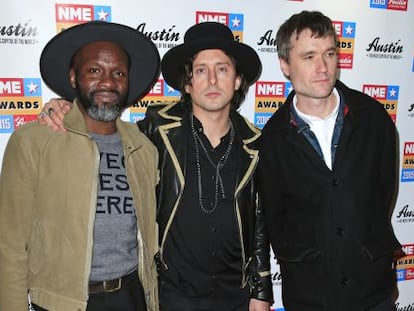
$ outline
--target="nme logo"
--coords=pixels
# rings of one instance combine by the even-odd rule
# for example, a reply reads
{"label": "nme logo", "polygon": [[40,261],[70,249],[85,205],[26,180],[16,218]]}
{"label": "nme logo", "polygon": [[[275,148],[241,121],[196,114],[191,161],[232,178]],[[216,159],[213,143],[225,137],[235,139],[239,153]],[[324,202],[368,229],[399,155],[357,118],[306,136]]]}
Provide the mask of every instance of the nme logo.
{"label": "nme logo", "polygon": [[257,81],[255,88],[255,110],[254,121],[255,125],[259,128],[263,128],[267,121],[273,114],[276,111],[282,106],[285,100],[292,88],[290,82],[261,81]]}
{"label": "nme logo", "polygon": [[233,33],[235,40],[239,42],[243,42],[244,18],[244,14],[234,13],[211,12],[201,11],[196,11],[196,23],[211,22],[218,22],[223,24],[229,27],[229,28]]}
{"label": "nme logo", "polygon": [[398,103],[399,93],[399,85],[376,85],[368,84],[363,86],[363,93],[364,93],[381,102],[394,122],[396,121],[396,116]]}
{"label": "nme logo", "polygon": [[40,78],[0,78],[0,115],[37,115],[40,111],[42,101],[41,94],[41,82]]}
{"label": "nme logo", "polygon": [[111,22],[111,7],[109,6],[92,5],[72,4],[63,4],[55,3],[55,15],[57,28],[57,32],[60,32],[65,29],[75,25],[96,20]]}
{"label": "nme logo", "polygon": [[402,163],[402,167],[401,182],[413,182],[414,180],[414,142],[405,142],[404,146]]}
{"label": "nme logo", "polygon": [[[149,104],[157,104],[177,101],[179,99],[180,95],[179,91],[176,90],[170,86],[163,80],[159,79],[145,97],[138,101],[130,108],[130,112],[135,113],[140,113],[139,117],[142,119]],[[135,115],[135,120],[137,117]]]}
{"label": "nme logo", "polygon": [[410,155],[414,156],[414,142],[406,142],[404,146],[404,156]]}
{"label": "nme logo", "polygon": [[402,246],[402,250],[406,256],[414,256],[414,244],[407,244]]}
{"label": "nme logo", "polygon": [[152,96],[172,96],[176,97],[180,95],[179,91],[176,90],[170,86],[164,81],[160,79],[155,83],[153,87],[149,92],[147,96],[149,97]]}
{"label": "nme logo", "polygon": [[0,78],[0,96],[24,96],[24,92],[23,79],[19,78]]}
{"label": "nme logo", "polygon": [[370,6],[371,8],[375,8],[391,10],[407,11],[408,4],[408,0],[370,0]]}
{"label": "nme logo", "polygon": [[0,78],[0,97],[11,97],[34,96],[41,96],[41,85],[40,78],[32,78],[34,79],[26,78]]}
{"label": "nme logo", "polygon": [[338,60],[338,67],[346,69],[352,69],[353,65],[355,39],[356,23],[354,22],[336,21],[332,21],[336,34],[337,38]]}
{"label": "nme logo", "polygon": [[256,97],[281,97],[286,98],[290,90],[289,83],[281,82],[276,82],[258,81],[256,84],[256,88],[255,93]]}
{"label": "nme logo", "polygon": [[414,244],[405,244],[407,245],[402,245],[402,249],[405,255],[405,256],[402,257],[397,259],[396,263],[397,275],[397,280],[399,281],[410,280],[414,279]]}

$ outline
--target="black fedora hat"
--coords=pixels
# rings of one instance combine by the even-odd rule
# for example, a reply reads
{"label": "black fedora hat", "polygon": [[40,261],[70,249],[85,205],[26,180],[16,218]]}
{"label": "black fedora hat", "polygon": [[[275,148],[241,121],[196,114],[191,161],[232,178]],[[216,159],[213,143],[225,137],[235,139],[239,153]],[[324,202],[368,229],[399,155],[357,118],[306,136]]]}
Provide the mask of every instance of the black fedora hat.
{"label": "black fedora hat", "polygon": [[128,104],[130,105],[136,100],[145,95],[150,89],[159,77],[160,69],[160,58],[159,53],[156,47],[150,39],[140,32],[128,26],[120,24],[99,21],[95,21],[77,25],[69,28],[61,32],[52,38],[46,45],[41,53],[40,62],[40,70],[42,78],[48,87],[57,94],[71,101],[76,97],[76,93],[70,83],[69,75],[70,63],[73,56],[80,48],[87,44],[98,41],[107,41],[119,44],[125,50],[129,57],[130,62]]}
{"label": "black fedora hat", "polygon": [[217,22],[205,22],[194,25],[187,30],[184,36],[184,43],[176,46],[166,52],[162,59],[161,68],[164,80],[175,89],[179,89],[180,72],[182,72],[185,62],[191,57],[200,51],[208,49],[220,49],[225,51],[231,55],[236,61],[241,72],[247,81],[249,85],[253,84],[259,78],[262,69],[262,65],[258,55],[253,48],[245,44],[235,41],[233,34],[227,26]]}

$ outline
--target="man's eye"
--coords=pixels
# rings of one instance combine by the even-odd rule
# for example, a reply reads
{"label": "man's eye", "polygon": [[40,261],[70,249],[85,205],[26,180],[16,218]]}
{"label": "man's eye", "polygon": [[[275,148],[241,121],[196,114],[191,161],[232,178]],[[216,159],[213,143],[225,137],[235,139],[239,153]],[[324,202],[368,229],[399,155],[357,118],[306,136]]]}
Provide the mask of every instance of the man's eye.
{"label": "man's eye", "polygon": [[194,72],[196,73],[194,74],[201,74],[205,72],[205,69],[203,68],[196,68]]}
{"label": "man's eye", "polygon": [[218,71],[221,72],[227,72],[228,70],[227,71],[227,66],[222,66],[218,68]]}

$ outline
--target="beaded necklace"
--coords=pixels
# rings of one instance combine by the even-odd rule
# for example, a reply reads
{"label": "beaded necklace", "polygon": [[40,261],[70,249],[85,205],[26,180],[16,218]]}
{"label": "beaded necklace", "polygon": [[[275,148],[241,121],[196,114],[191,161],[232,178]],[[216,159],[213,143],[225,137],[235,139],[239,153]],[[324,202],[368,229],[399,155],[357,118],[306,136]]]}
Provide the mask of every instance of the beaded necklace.
{"label": "beaded necklace", "polygon": [[[220,190],[222,199],[225,199],[225,195],[223,182],[220,171],[222,170],[226,163],[228,159],[233,145],[235,134],[233,124],[229,118],[230,136],[229,143],[224,154],[220,159],[216,165],[211,158],[206,147],[205,146],[196,130],[194,124],[194,117],[191,113],[191,126],[192,134],[194,142],[196,157],[197,174],[198,186],[198,198],[200,207],[203,212],[209,214],[215,211],[218,203],[218,199],[219,191]],[[201,163],[200,162],[200,152],[199,145],[204,153],[208,161],[215,169],[215,188],[214,203],[211,209],[204,208],[202,189]]]}

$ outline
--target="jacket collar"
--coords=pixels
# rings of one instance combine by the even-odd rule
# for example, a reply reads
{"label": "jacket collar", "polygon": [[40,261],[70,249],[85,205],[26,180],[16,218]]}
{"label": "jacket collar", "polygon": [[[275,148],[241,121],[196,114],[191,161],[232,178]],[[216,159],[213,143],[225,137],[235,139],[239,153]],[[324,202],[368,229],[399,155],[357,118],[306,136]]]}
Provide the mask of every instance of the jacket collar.
{"label": "jacket collar", "polygon": [[253,143],[257,141],[261,134],[261,131],[257,128],[250,122],[244,117],[234,110],[231,110],[230,115],[231,120],[232,120],[235,127],[236,134],[244,146],[244,148],[250,149]]}
{"label": "jacket collar", "polygon": [[78,102],[76,98],[73,102],[72,108],[65,116],[63,120],[63,123],[65,127],[68,131],[70,131],[85,135],[88,135],[88,131],[86,123],[83,115],[80,110]]}
{"label": "jacket collar", "polygon": [[[281,108],[275,113],[269,121],[272,120],[272,122],[268,122],[270,126],[265,126],[262,132],[265,136],[269,133],[274,131],[285,130],[292,126],[299,128],[303,126],[294,115],[293,109],[292,107],[293,103],[293,99],[295,95],[295,91],[292,91],[287,98],[285,102]],[[337,80],[335,86],[339,94],[341,103],[340,109],[344,109],[342,111],[344,116],[356,114],[360,111],[366,109],[372,109],[372,105],[368,104],[364,101],[359,98],[355,97],[355,94],[362,94],[349,88],[344,84],[341,81]],[[348,119],[348,122],[355,122],[355,120]]]}
{"label": "jacket collar", "polygon": [[[238,138],[242,141],[243,145],[248,145],[254,142],[258,139],[261,134],[260,130],[254,126],[254,125],[236,111],[231,109],[230,117],[233,122]],[[185,114],[189,113],[191,108],[185,103],[179,101],[168,105],[158,111],[159,115],[166,120],[169,120],[177,126],[181,125],[181,123]],[[171,123],[167,128],[175,127]],[[174,122],[180,122],[177,124]]]}
{"label": "jacket collar", "polygon": [[[82,113],[79,107],[79,102],[75,99],[73,103],[72,109],[66,114],[64,118],[63,123],[66,129],[71,132],[90,137],[88,129]],[[125,122],[118,118],[116,120],[116,127],[122,139],[123,144],[128,146],[130,150],[134,150],[140,147],[143,143],[140,136],[136,135],[139,131],[133,133],[133,136],[131,136],[130,131],[127,130]]]}

